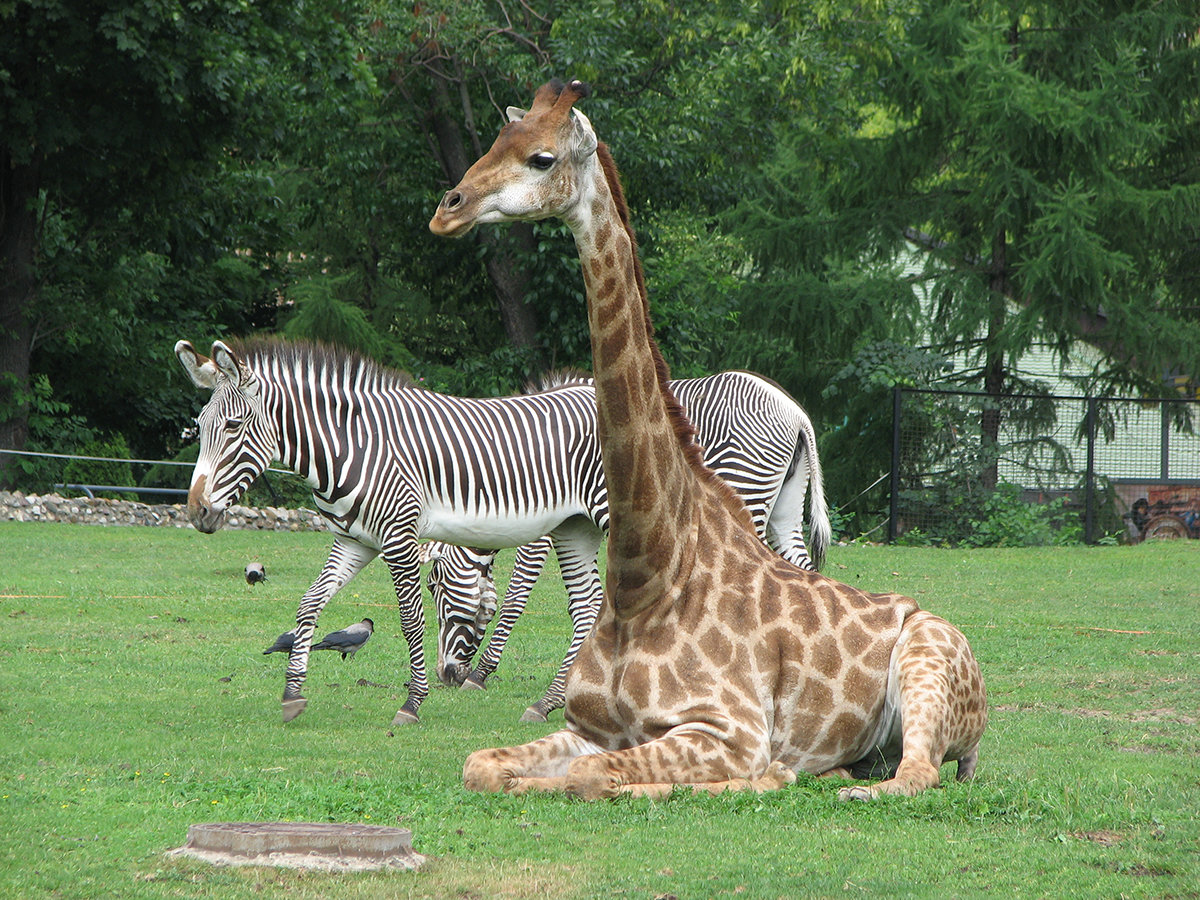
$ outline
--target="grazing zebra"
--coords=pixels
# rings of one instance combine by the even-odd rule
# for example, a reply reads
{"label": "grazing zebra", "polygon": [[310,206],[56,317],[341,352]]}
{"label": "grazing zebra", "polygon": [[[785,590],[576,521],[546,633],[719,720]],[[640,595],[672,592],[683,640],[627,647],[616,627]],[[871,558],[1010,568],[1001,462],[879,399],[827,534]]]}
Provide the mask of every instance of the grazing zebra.
{"label": "grazing zebra", "polygon": [[[696,427],[707,464],[741,493],[759,532],[776,551],[795,564],[815,571],[822,561],[830,539],[830,526],[812,425],[805,411],[779,387],[759,376],[743,372],[728,372],[704,378],[674,381],[670,385]],[[480,688],[497,666],[509,636],[548,557],[553,541],[544,538],[519,547],[496,628],[474,669],[470,666],[496,608],[492,568],[495,552],[431,542],[423,545],[423,555],[435,561],[427,581],[436,604],[439,623],[437,676],[444,683]],[[565,675],[593,621],[602,588],[593,566],[587,584],[577,584],[564,572],[574,629],[572,641],[555,680],[542,699],[527,709],[522,719],[542,722],[550,711],[562,707]],[[805,494],[809,496],[812,558],[803,541],[802,528]],[[553,376],[550,387],[591,380]],[[592,605],[584,608],[575,601],[580,597],[591,597]],[[592,449],[599,457],[598,441]]]}
{"label": "grazing zebra", "polygon": [[243,343],[214,342],[210,360],[184,340],[174,350],[195,385],[213,392],[198,418],[201,446],[188,497],[188,514],[196,529],[209,534],[221,527],[226,511],[275,458],[309,480],[317,507],[336,537],[325,566],[299,603],[282,704],[285,723],[301,713],[308,701],[300,694],[317,619],[326,602],[378,554],[386,561],[394,584],[412,667],[407,696],[392,724],[414,723],[429,689],[422,646],[424,618],[421,604],[418,539],[422,537],[487,548],[514,547],[550,533],[565,573],[592,573],[609,512],[595,489],[600,461],[594,450],[595,393],[583,386],[543,394],[491,399],[459,399],[419,388],[408,377],[352,354],[310,344],[261,339]]}

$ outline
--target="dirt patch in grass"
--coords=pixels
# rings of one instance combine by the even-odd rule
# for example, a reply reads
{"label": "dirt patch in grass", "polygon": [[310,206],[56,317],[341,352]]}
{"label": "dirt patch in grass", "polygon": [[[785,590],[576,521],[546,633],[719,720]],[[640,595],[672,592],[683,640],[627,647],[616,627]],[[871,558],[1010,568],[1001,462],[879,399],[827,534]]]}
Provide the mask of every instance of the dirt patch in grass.
{"label": "dirt patch in grass", "polygon": [[[1062,714],[1080,718],[1093,718],[1112,719],[1135,723],[1150,722],[1166,722],[1194,726],[1200,723],[1200,717],[1183,713],[1172,707],[1159,708],[1121,712],[1106,709],[1084,708],[1060,709]],[[1014,705],[1010,704],[999,704],[991,706],[992,712],[1039,712],[1051,709],[1048,705],[1040,703]]]}
{"label": "dirt patch in grass", "polygon": [[1125,721],[1138,723],[1147,722],[1170,722],[1192,726],[1200,724],[1200,718],[1182,713],[1170,707],[1142,710],[1136,710],[1125,713],[1117,713],[1110,710],[1080,708],[1064,710],[1064,714],[1070,715],[1082,718],[1095,718],[1118,719]]}
{"label": "dirt patch in grass", "polygon": [[1124,840],[1128,836],[1119,832],[1108,830],[1097,830],[1099,831],[1077,832],[1071,833],[1071,836],[1081,840],[1084,840],[1098,844],[1102,846],[1112,846]]}

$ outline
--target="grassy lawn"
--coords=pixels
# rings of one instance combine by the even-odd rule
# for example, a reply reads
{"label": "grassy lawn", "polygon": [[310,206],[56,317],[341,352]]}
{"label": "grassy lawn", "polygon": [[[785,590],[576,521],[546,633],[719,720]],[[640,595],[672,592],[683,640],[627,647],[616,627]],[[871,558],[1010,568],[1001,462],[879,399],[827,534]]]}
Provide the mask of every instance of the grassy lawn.
{"label": "grassy lawn", "polygon": [[[665,897],[1200,897],[1200,542],[1167,542],[1136,547],[963,551],[869,547],[833,547],[826,572],[859,587],[908,593],[967,632],[983,667],[992,713],[975,782],[872,805],[837,803],[838,782],[807,778],[776,794],[584,803],[556,797],[480,796],[461,789],[461,762],[473,748],[526,741],[562,724],[530,726],[516,720],[551,679],[569,635],[561,583],[550,567],[485,693],[434,688],[417,726],[392,730],[389,723],[404,697],[407,660],[387,571],[376,561],[325,610],[320,633],[372,616],[377,634],[353,660],[314,653],[306,689],[308,712],[285,727],[279,720],[285,658],[259,652],[293,622],[296,601],[321,566],[330,541],[325,535],[234,532],[205,536],[188,530],[0,523],[0,896],[16,898],[185,897],[510,898]],[[336,875],[268,869],[224,869],[164,856],[196,822],[277,820],[359,822],[410,827],[415,848],[432,859],[423,871]],[[241,575],[253,558],[265,563],[270,580],[251,589]]]}

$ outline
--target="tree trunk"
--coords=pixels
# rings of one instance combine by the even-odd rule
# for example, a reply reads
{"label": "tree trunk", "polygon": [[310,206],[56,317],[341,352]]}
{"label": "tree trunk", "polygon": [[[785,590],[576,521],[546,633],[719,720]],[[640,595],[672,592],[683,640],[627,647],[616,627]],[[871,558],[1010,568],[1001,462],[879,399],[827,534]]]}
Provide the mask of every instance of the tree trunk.
{"label": "tree trunk", "polygon": [[[37,195],[37,171],[34,165],[13,165],[7,153],[0,152],[0,448],[22,450],[28,437],[30,386],[29,378],[34,329],[32,314],[36,287],[34,265],[36,218],[33,203]],[[11,466],[14,457],[0,453],[0,487],[12,487]]]}
{"label": "tree trunk", "polygon": [[[537,321],[532,309],[525,302],[529,279],[527,266],[521,264],[519,251],[531,251],[535,245],[531,223],[519,222],[502,231],[490,229],[476,231],[477,239],[487,248],[485,267],[495,293],[500,319],[510,344],[518,349],[535,349],[537,345]],[[433,106],[430,119],[444,171],[451,186],[460,181],[473,160],[468,158],[466,144],[456,118],[450,114],[453,102],[446,79],[435,77]],[[464,92],[459,93],[465,119],[472,123],[473,116]]]}

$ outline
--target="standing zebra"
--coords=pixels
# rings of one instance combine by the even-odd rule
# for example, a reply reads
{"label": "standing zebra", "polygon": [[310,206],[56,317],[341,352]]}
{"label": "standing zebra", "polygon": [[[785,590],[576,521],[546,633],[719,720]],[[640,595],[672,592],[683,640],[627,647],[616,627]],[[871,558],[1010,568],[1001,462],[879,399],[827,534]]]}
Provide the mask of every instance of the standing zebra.
{"label": "standing zebra", "polygon": [[[706,464],[739,492],[751,513],[756,529],[778,553],[798,566],[814,571],[821,565],[831,534],[813,428],[805,411],[775,383],[747,372],[727,372],[703,378],[672,381],[670,386],[696,428]],[[499,618],[488,644],[473,670],[470,666],[496,608],[492,568],[496,552],[432,542],[422,545],[423,557],[435,561],[427,580],[436,604],[439,623],[437,675],[443,683],[482,688],[487,677],[496,669],[510,634],[549,555],[553,541],[545,538],[519,547]],[[544,721],[549,712],[562,706],[565,676],[595,616],[602,589],[597,575],[586,584],[574,584],[565,572],[574,636],[557,675],[544,697],[525,711],[523,721]],[[809,497],[811,558],[802,533],[805,494]],[[592,386],[590,379],[578,377],[568,381],[557,375],[548,383],[553,389],[571,383]],[[592,598],[587,608],[573,601],[582,595]],[[597,441],[592,448],[598,459],[600,450]]]}

